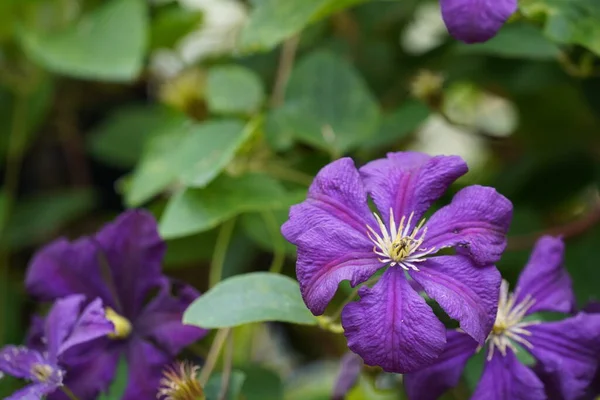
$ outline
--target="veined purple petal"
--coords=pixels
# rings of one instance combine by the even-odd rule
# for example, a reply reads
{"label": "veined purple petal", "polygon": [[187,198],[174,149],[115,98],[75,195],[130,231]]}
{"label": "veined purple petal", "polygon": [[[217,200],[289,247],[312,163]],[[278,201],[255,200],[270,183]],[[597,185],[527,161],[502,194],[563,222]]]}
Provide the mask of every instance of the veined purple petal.
{"label": "veined purple petal", "polygon": [[468,170],[466,163],[459,156],[440,156],[432,157],[423,153],[414,152],[387,153],[387,158],[373,161],[359,169],[367,189],[385,222],[389,221],[389,213],[391,208],[394,212],[394,217],[398,223],[403,215],[408,218],[410,214],[414,212],[413,221],[416,224],[431,205],[435,201],[440,197],[456,179],[465,174]]}
{"label": "veined purple petal", "polygon": [[573,291],[571,279],[563,266],[564,252],[564,244],[561,239],[548,236],[544,236],[538,240],[527,264],[521,273],[515,290],[517,298],[516,304],[520,303],[529,295],[536,301],[529,310],[529,314],[541,311],[551,311],[567,313],[574,311],[576,304],[575,295]]}
{"label": "veined purple petal", "polygon": [[200,328],[182,324],[183,311],[201,294],[196,290],[187,284],[165,279],[158,294],[144,309],[135,324],[137,334],[153,342],[170,355],[174,356],[185,347],[207,335],[208,331]]}
{"label": "veined purple petal", "polygon": [[471,399],[472,400],[546,400],[546,395],[544,391],[544,387],[542,383],[533,371],[519,362],[512,350],[507,349],[506,356],[502,356],[499,352],[495,353],[491,360],[486,362],[481,379]]}
{"label": "veined purple petal", "polygon": [[436,400],[445,392],[449,389],[455,387],[459,381],[468,359],[475,354],[478,345],[469,335],[455,330],[447,330],[447,341],[445,349],[438,359],[430,366],[416,372],[404,375],[404,386],[407,394],[410,399],[419,400]]}
{"label": "veined purple petal", "polygon": [[36,384],[31,384],[17,391],[4,399],[5,400],[35,400],[42,399],[46,395],[56,390],[58,388],[55,386],[51,386],[40,383],[34,383]]}
{"label": "veined purple petal", "polygon": [[102,298],[107,306],[115,307],[112,297],[102,278],[98,257],[98,247],[90,237],[83,237],[71,243],[65,239],[59,239],[46,246],[37,252],[29,265],[26,277],[26,287],[29,293],[43,300],[50,301],[73,294],[81,294],[91,299],[98,297]]}
{"label": "veined purple petal", "polygon": [[298,251],[296,270],[302,296],[309,309],[316,315],[322,314],[335,293],[341,281],[348,280],[353,287],[369,279],[376,271],[384,266],[373,251],[373,244],[365,237],[348,227],[322,224],[309,230],[296,239]]}
{"label": "veined purple petal", "polygon": [[0,349],[0,371],[17,378],[26,379],[33,379],[32,374],[32,368],[36,365],[47,365],[52,368],[55,368],[55,365],[49,364],[42,354],[36,351],[20,346],[9,345]]}
{"label": "veined purple petal", "polygon": [[48,356],[50,360],[55,360],[62,353],[71,347],[106,335],[114,331],[114,327],[112,323],[106,319],[101,299],[97,299],[93,301],[80,312],[82,306],[85,301],[85,297],[81,295],[72,295],[65,298],[57,300],[51,309],[45,322],[45,333],[47,344]]}
{"label": "veined purple petal", "polygon": [[532,335],[527,338],[533,347],[529,350],[532,354],[541,364],[540,370],[545,379],[553,381],[560,390],[562,397],[566,400],[577,400],[584,394],[594,377],[600,356],[600,315],[580,313],[576,316],[557,322],[544,323],[527,327]]}
{"label": "veined purple petal", "polygon": [[297,244],[297,239],[309,229],[318,226],[325,225],[354,230],[358,233],[367,237],[367,224],[375,228],[377,224],[367,204],[367,195],[359,174],[351,158],[343,158],[333,162],[326,166],[318,173],[309,189],[307,199],[299,204],[291,207],[288,221],[282,227],[282,233],[290,243]]}
{"label": "veined purple petal", "polygon": [[[64,381],[65,385],[80,399],[95,399],[99,393],[108,389],[115,376],[117,365],[121,356],[123,347],[119,346],[96,345],[95,341],[68,350],[65,354],[68,360],[67,371]],[[57,391],[48,396],[48,400],[70,400],[62,391]],[[81,354],[72,355],[72,351],[81,352]],[[83,348],[87,346],[88,348],[84,353]],[[94,344],[94,346],[88,346],[88,344]],[[99,342],[104,341],[102,338]]]}
{"label": "veined purple petal", "polygon": [[341,358],[340,368],[333,391],[332,400],[343,400],[348,392],[353,388],[360,375],[363,365],[362,359],[354,353],[348,352]]}
{"label": "veined purple petal", "polygon": [[164,243],[159,236],[156,221],[150,213],[140,210],[131,210],[122,214],[113,222],[106,225],[97,233],[96,238],[110,269],[112,282],[116,290],[122,310],[115,309],[126,318],[134,319],[141,309],[146,298],[152,289],[160,285],[162,277],[161,270],[161,264],[166,248]]}
{"label": "veined purple petal", "polygon": [[488,265],[497,262],[500,258],[506,246],[506,236],[512,217],[512,203],[493,188],[474,185],[463,189],[456,194],[450,204],[438,210],[426,223],[427,232],[422,248],[441,248],[458,246],[459,253],[469,255],[478,265]]}
{"label": "veined purple petal", "polygon": [[156,398],[160,380],[162,376],[164,368],[173,363],[173,358],[150,343],[142,340],[135,340],[129,345],[127,356],[129,368],[128,373],[128,384],[124,394],[120,400],[128,400],[151,399]]}
{"label": "veined purple petal", "polygon": [[409,271],[411,277],[423,287],[426,293],[442,307],[450,317],[460,322],[460,327],[483,346],[495,320],[498,306],[499,291],[501,276],[495,266],[478,267],[466,256],[457,255],[455,256],[447,256],[433,257],[418,264],[420,271]]}
{"label": "veined purple petal", "polygon": [[445,343],[445,328],[426,303],[410,286],[401,267],[390,267],[372,288],[364,287],[359,290],[360,301],[347,304],[342,313],[342,322],[350,349],[361,356],[366,364],[380,366],[387,372],[407,373],[415,371],[432,364],[443,351]]}
{"label": "veined purple petal", "polygon": [[517,9],[517,0],[440,0],[443,19],[451,35],[460,40],[466,43],[473,43],[486,41],[493,37],[506,21]]}

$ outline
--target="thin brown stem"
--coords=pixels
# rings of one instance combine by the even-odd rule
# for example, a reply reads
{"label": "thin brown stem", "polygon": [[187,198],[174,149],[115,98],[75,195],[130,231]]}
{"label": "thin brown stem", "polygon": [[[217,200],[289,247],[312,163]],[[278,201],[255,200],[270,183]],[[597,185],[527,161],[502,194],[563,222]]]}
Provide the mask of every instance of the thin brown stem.
{"label": "thin brown stem", "polygon": [[65,385],[64,385],[60,387],[62,388],[61,389],[70,400],[79,400],[77,396]]}
{"label": "thin brown stem", "polygon": [[231,330],[230,328],[224,328],[217,331],[205,363],[201,370],[200,375],[198,379],[202,387],[205,386],[213,370],[217,363],[218,357],[225,342]]}
{"label": "thin brown stem", "polygon": [[294,64],[300,36],[298,34],[285,41],[282,48],[280,56],[278,69],[276,75],[274,86],[270,102],[271,107],[275,108],[279,106],[283,103],[286,86]]}

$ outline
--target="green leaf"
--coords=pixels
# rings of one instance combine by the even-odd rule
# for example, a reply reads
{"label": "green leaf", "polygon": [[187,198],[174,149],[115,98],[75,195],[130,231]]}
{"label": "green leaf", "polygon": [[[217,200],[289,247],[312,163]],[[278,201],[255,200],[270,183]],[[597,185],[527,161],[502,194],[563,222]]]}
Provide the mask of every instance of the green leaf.
{"label": "green leaf", "polygon": [[241,49],[247,51],[271,49],[281,42],[304,29],[309,23],[327,16],[334,12],[353,5],[358,4],[368,0],[263,0],[257,2],[250,15],[250,19],[242,31],[241,40]]}
{"label": "green leaf", "polygon": [[43,242],[61,227],[68,223],[81,217],[94,208],[96,202],[93,191],[85,189],[80,190],[72,190],[26,198],[18,202],[8,222],[9,226],[7,233],[9,243],[12,249],[17,249]]}
{"label": "green leaf", "polygon": [[107,392],[101,394],[98,400],[110,400],[121,399],[127,387],[128,383],[128,366],[126,358],[123,355],[119,360],[115,374],[115,378],[112,382]]}
{"label": "green leaf", "polygon": [[235,65],[215,66],[209,70],[207,79],[206,98],[209,109],[213,112],[219,114],[234,114],[239,113],[250,114],[256,111],[260,108],[265,96],[263,86],[258,76],[251,70],[247,68]]}
{"label": "green leaf", "polygon": [[[246,376],[243,372],[236,370],[231,371],[231,372],[227,386],[227,393],[223,400],[239,400],[242,386],[246,380]],[[222,385],[223,373],[217,373],[212,375],[205,387],[205,392],[206,400],[219,400]]]}
{"label": "green leaf", "polygon": [[159,11],[152,20],[150,45],[151,49],[166,48],[171,48],[175,46],[179,39],[201,26],[203,15],[201,12],[193,12],[189,9],[184,9],[180,7],[178,2]]}
{"label": "green leaf", "polygon": [[556,44],[552,42],[537,28],[528,24],[513,23],[507,25],[493,38],[485,43],[473,44],[469,45],[463,44],[459,45],[460,52],[465,53],[470,53],[485,54],[508,58],[520,58],[540,60],[554,59],[559,56],[561,50]]}
{"label": "green leaf", "polygon": [[563,44],[577,44],[585,47],[600,56],[600,2],[595,0],[523,0],[520,3],[520,10],[527,17],[532,19],[543,20],[544,32],[549,38]]}
{"label": "green leaf", "polygon": [[388,146],[407,137],[412,132],[416,130],[430,116],[430,109],[424,104],[415,100],[410,100],[405,102],[397,109],[393,112],[383,116],[381,123],[377,132],[372,138],[365,142],[363,147],[369,149]]}
{"label": "green leaf", "polygon": [[242,122],[237,120],[212,120],[201,124],[189,122],[179,124],[154,137],[148,142],[143,157],[133,173],[131,183],[126,193],[126,203],[131,206],[137,206],[164,190],[169,186],[178,182],[182,183],[187,186],[202,188],[212,181],[233,158],[236,152],[240,147],[251,135],[254,130],[254,122],[250,122],[245,129]]}
{"label": "green leaf", "polygon": [[142,155],[145,144],[152,137],[164,132],[181,126],[184,120],[183,116],[175,113],[163,107],[143,105],[130,105],[119,109],[108,117],[101,125],[94,129],[88,140],[87,145],[91,154],[98,159],[110,165],[125,169],[133,167]]}
{"label": "green leaf", "polygon": [[167,239],[189,235],[207,230],[234,216],[244,212],[258,211],[276,208],[284,206],[286,203],[284,190],[278,182],[265,176],[256,174],[249,174],[239,177],[222,176],[205,188],[200,189],[188,188],[174,195],[170,200],[160,222],[160,231],[163,237]]}
{"label": "green leaf", "polygon": [[232,327],[255,322],[278,321],[301,324],[316,324],[316,319],[306,307],[301,297],[298,283],[289,277],[278,274],[263,272],[255,272],[229,278],[221,282],[193,302],[184,313],[183,323],[206,328],[215,328]]}
{"label": "green leaf", "polygon": [[379,123],[380,116],[378,104],[359,74],[347,61],[332,53],[325,51],[317,51],[302,60],[294,70],[287,87],[286,96],[287,107],[294,107],[289,112],[290,123],[294,126],[294,134],[298,139],[338,155],[344,153],[365,143],[374,135]]}
{"label": "green leaf", "polygon": [[80,78],[109,81],[130,81],[135,79],[141,71],[146,48],[147,24],[147,6],[145,0],[113,0],[104,2],[89,14],[78,20],[76,24],[58,32],[50,32],[21,30],[21,39],[24,49],[29,56],[53,72]]}
{"label": "green leaf", "polygon": [[280,377],[276,372],[257,364],[253,364],[242,367],[241,370],[247,375],[242,388],[242,392],[246,400],[279,400],[283,399],[283,385]]}

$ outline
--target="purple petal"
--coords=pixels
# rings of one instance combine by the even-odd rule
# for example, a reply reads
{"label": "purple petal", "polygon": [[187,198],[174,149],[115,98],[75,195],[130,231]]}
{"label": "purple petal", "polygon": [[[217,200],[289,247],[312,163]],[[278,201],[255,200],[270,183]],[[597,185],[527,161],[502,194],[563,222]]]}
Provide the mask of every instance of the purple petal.
{"label": "purple petal", "polygon": [[46,395],[56,390],[57,388],[56,386],[52,386],[39,383],[31,384],[18,391],[7,397],[3,400],[33,400],[42,399]]}
{"label": "purple petal", "polygon": [[447,330],[447,343],[444,351],[432,366],[428,367],[416,372],[408,374],[404,376],[404,386],[409,399],[428,400],[436,400],[445,392],[449,389],[455,387],[458,383],[467,362],[475,353],[477,348],[477,343],[467,334],[453,330]]}
{"label": "purple petal", "polygon": [[361,356],[366,364],[381,366],[385,371],[401,373],[412,372],[432,364],[444,349],[445,341],[445,328],[426,303],[410,286],[401,268],[391,267],[383,275],[373,288],[364,287],[359,290],[360,301],[347,304],[342,313],[342,322],[350,349]]}
{"label": "purple petal", "polygon": [[440,0],[442,13],[443,18],[448,30],[452,36],[466,43],[473,43],[486,41],[493,37],[506,21],[517,9],[517,0]]}
{"label": "purple petal", "polygon": [[119,313],[131,320],[138,314],[151,290],[160,285],[162,277],[161,270],[161,264],[166,248],[158,233],[156,221],[150,213],[140,210],[131,210],[122,214],[113,222],[105,226],[96,236],[97,241],[101,247],[112,274],[112,278],[122,309]]}
{"label": "purple petal", "polygon": [[427,232],[422,248],[439,248],[459,246],[460,253],[469,255],[477,264],[484,265],[493,264],[499,260],[506,246],[506,236],[512,217],[512,206],[511,202],[492,188],[474,185],[463,189],[456,194],[450,204],[438,210],[426,224]]}
{"label": "purple petal", "polygon": [[309,309],[316,315],[321,315],[335,294],[340,282],[344,280],[349,280],[352,287],[368,280],[376,271],[385,266],[377,258],[373,250],[373,245],[366,237],[359,234],[355,231],[342,226],[327,226],[323,224],[309,230],[297,239],[298,252],[296,270],[302,296]]}
{"label": "purple petal", "polygon": [[282,227],[282,232],[288,241],[296,244],[299,237],[309,229],[318,226],[338,227],[346,230],[351,229],[367,238],[367,224],[373,227],[378,226],[367,204],[367,195],[359,174],[351,158],[343,158],[333,162],[326,166],[318,173],[309,189],[307,198],[304,202],[291,207],[288,221]]}
{"label": "purple petal", "polygon": [[528,339],[533,346],[529,351],[541,363],[541,370],[546,379],[551,380],[555,382],[565,400],[575,400],[582,396],[594,377],[600,353],[600,315],[580,313],[576,316],[557,322],[544,323],[526,328],[533,334]]}
{"label": "purple petal", "polygon": [[[108,389],[114,378],[118,363],[121,356],[123,347],[94,345],[90,346],[86,354],[81,353],[81,358],[86,360],[83,362],[72,362],[76,357],[66,357],[69,359],[64,380],[65,385],[69,387],[79,399],[95,399],[99,393]],[[68,400],[68,397],[59,390],[48,397],[48,400]],[[85,345],[70,349],[67,355],[73,350],[78,350]],[[105,344],[109,344],[107,338]]]}
{"label": "purple petal", "polygon": [[468,257],[458,255],[434,257],[418,264],[420,271],[410,271],[411,277],[423,287],[426,293],[442,307],[451,318],[459,321],[462,329],[482,345],[490,332],[496,317],[501,279],[500,274],[495,266],[479,267],[472,262]]}
{"label": "purple petal", "polygon": [[164,368],[172,363],[174,359],[148,342],[136,340],[129,345],[127,356],[129,368],[128,385],[121,400],[155,399]]}
{"label": "purple petal", "polygon": [[486,362],[482,377],[471,399],[472,400],[546,400],[546,396],[543,385],[535,373],[518,361],[512,350],[508,349],[505,357],[498,352],[495,353],[491,361]]}
{"label": "purple petal", "polygon": [[363,366],[363,360],[357,355],[348,351],[342,358],[340,364],[340,370],[337,376],[332,396],[332,400],[343,400],[348,392],[353,388],[357,381]]}
{"label": "purple petal", "polygon": [[85,301],[85,297],[81,295],[72,295],[65,298],[57,300],[51,309],[45,323],[45,333],[47,342],[48,356],[50,360],[54,360],[62,353],[71,347],[106,335],[114,331],[112,323],[105,318],[105,313],[100,299],[97,299],[92,302],[80,313],[81,307]]}
{"label": "purple petal", "polygon": [[32,368],[36,365],[48,365],[52,368],[54,368],[39,352],[20,346],[9,345],[0,349],[0,371],[17,378],[28,379],[32,379]]}
{"label": "purple petal", "polygon": [[564,244],[561,239],[548,236],[544,236],[537,241],[529,260],[521,274],[516,286],[517,304],[524,300],[528,294],[536,301],[529,310],[529,314],[541,311],[551,311],[569,313],[574,311],[576,304],[575,295],[572,288],[572,282],[566,270],[563,266],[564,252]]}
{"label": "purple petal", "polygon": [[360,169],[366,187],[383,218],[383,221],[389,221],[389,213],[391,208],[394,212],[394,217],[398,223],[402,215],[407,217],[414,212],[413,221],[418,222],[433,202],[443,195],[446,190],[456,179],[465,174],[468,170],[466,163],[459,156],[439,156],[433,157],[417,152],[399,152],[397,153],[388,153],[386,158],[373,161],[367,164]]}
{"label": "purple petal", "polygon": [[74,294],[82,294],[89,298],[101,297],[109,307],[115,307],[107,287],[102,278],[98,261],[98,246],[88,236],[72,242],[63,239],[59,239],[46,246],[35,254],[28,268],[26,279],[27,290],[33,295],[43,300],[52,300]]}
{"label": "purple petal", "polygon": [[[174,356],[185,347],[204,337],[209,331],[194,327],[181,324],[184,310],[201,294],[191,286],[177,282],[165,280],[159,293],[142,312],[136,323],[136,330],[139,335],[153,342],[170,354]],[[174,292],[175,296],[170,293]]]}

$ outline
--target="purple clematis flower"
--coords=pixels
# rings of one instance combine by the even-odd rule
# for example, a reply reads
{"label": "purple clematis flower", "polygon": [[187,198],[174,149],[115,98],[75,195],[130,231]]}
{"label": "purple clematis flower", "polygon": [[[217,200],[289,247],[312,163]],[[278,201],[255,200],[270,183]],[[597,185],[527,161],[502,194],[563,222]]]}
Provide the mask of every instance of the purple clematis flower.
{"label": "purple clematis flower", "polygon": [[[417,152],[388,153],[387,158],[374,161],[357,170],[351,158],[342,158],[323,168],[316,177],[304,202],[291,208],[289,220],[282,227],[283,235],[298,247],[297,274],[303,298],[309,309],[316,315],[322,314],[342,281],[348,279],[353,287],[365,282],[382,268],[389,267],[371,288],[364,286],[359,291],[360,301],[347,304],[342,313],[342,322],[350,349],[361,356],[368,365],[377,365],[390,372],[407,372],[417,370],[435,361],[445,347],[445,328],[413,286],[421,287],[453,318],[458,320],[463,330],[483,344],[494,322],[501,278],[493,263],[498,260],[506,244],[506,234],[511,218],[512,204],[493,189],[479,186],[468,187],[457,193],[451,203],[434,213],[427,223],[418,222],[434,201],[438,199],[457,178],[467,172],[467,166],[460,157],[450,156],[433,157]],[[435,255],[441,248],[456,247],[456,255]],[[366,201],[368,192],[380,213],[372,213]]]}
{"label": "purple clematis flower", "polygon": [[[83,237],[73,242],[62,239],[55,241],[38,252],[30,264],[26,279],[27,290],[42,300],[51,300],[75,293],[80,293],[90,298],[100,297],[106,306],[107,316],[115,325],[115,333],[67,352],[63,358],[67,369],[66,384],[82,400],[95,398],[98,393],[107,389],[114,377],[117,365],[123,356],[128,362],[128,385],[121,400],[155,399],[163,368],[174,361],[174,357],[182,349],[205,335],[206,331],[190,326],[184,326],[181,322],[183,311],[200,294],[192,287],[171,281],[161,274],[161,263],[165,250],[165,245],[159,237],[155,220],[148,212],[133,210],[123,214],[92,237]],[[59,392],[50,398],[64,398]]]}
{"label": "purple clematis flower", "polygon": [[440,0],[443,19],[451,35],[460,40],[466,43],[474,43],[487,41],[494,36],[507,20],[517,9],[517,0]]}
{"label": "purple clematis flower", "polygon": [[[471,399],[476,400],[500,399],[533,400],[555,399],[572,400],[581,399],[593,378],[600,353],[600,315],[581,313],[557,322],[544,322],[536,318],[533,314],[544,311],[570,313],[576,306],[570,278],[562,266],[564,245],[561,239],[545,236],[538,241],[528,263],[521,274],[514,293],[509,293],[507,282],[502,284],[497,317],[492,331],[488,339],[487,355],[483,375]],[[405,386],[410,398],[416,400],[435,400],[445,391],[457,384],[468,359],[478,351],[478,344],[467,335],[461,332],[449,330],[447,348],[435,364],[423,370],[405,376]],[[532,370],[518,361],[516,353],[525,349],[538,361]]]}
{"label": "purple clematis flower", "polygon": [[75,346],[105,336],[114,332],[114,325],[107,319],[100,299],[94,300],[81,310],[85,297],[81,295],[73,295],[57,301],[51,309],[43,327],[43,335],[45,344],[43,353],[38,351],[21,346],[6,346],[0,350],[0,371],[18,378],[30,380],[31,384],[10,396],[4,400],[37,400],[53,392],[62,385],[65,372],[59,364],[59,359],[66,351]]}

